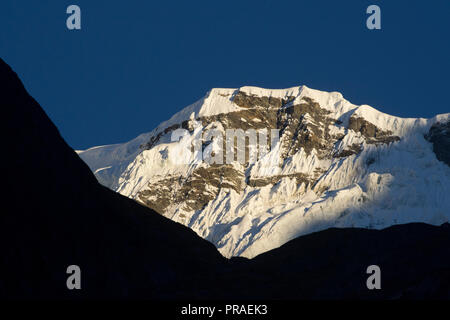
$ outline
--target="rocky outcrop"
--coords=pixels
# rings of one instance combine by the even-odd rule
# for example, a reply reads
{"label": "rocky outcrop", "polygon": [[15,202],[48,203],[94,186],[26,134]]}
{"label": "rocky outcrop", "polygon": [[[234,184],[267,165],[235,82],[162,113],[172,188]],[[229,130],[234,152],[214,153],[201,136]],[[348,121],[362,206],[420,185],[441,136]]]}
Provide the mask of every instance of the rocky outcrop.
{"label": "rocky outcrop", "polygon": [[296,98],[293,96],[289,96],[285,98],[278,98],[270,96],[258,96],[254,94],[248,94],[239,90],[233,97],[233,102],[239,106],[245,108],[253,108],[258,107],[267,108],[273,108],[278,109],[283,106],[293,101]]}
{"label": "rocky outcrop", "polygon": [[351,116],[349,122],[348,129],[354,130],[355,132],[359,132],[366,138],[367,142],[372,144],[387,143],[395,142],[401,139],[397,136],[392,135],[392,132],[388,130],[384,131],[377,127],[373,124],[361,117],[355,116]]}
{"label": "rocky outcrop", "polygon": [[254,178],[250,177],[248,178],[247,183],[249,186],[259,188],[257,187],[262,187],[268,185],[274,185],[278,183],[281,179],[286,178],[295,178],[296,183],[299,185],[303,183],[304,183],[306,187],[314,183],[315,179],[310,177],[308,174],[298,173],[294,173],[296,174],[276,175],[272,176],[263,178],[258,177]]}
{"label": "rocky outcrop", "polygon": [[428,133],[425,137],[429,141],[433,144],[433,150],[436,155],[437,159],[445,163],[450,167],[450,121],[443,123],[438,122],[431,127]]}
{"label": "rocky outcrop", "polygon": [[345,149],[339,152],[336,152],[333,156],[333,157],[338,158],[343,158],[356,154],[360,153],[362,150],[362,145],[360,144],[355,143],[351,145],[350,145]]}
{"label": "rocky outcrop", "polygon": [[[165,213],[170,205],[175,204],[184,203],[182,209],[186,211],[192,211],[200,210],[210,201],[216,197],[221,188],[233,189],[237,192],[241,192],[244,184],[244,174],[227,164],[221,165],[214,164],[207,167],[200,167],[195,170],[187,177],[167,177],[148,184],[146,189],[138,193],[137,199],[149,207],[161,213]],[[181,219],[186,217],[181,213]]]}
{"label": "rocky outcrop", "polygon": [[337,137],[332,137],[329,132],[329,126],[334,124],[337,121],[328,116],[330,112],[320,107],[320,105],[311,98],[304,97],[301,103],[290,106],[280,110],[278,120],[278,124],[282,138],[282,159],[295,155],[302,147],[306,153],[310,154],[312,150],[316,150],[319,158],[331,157],[333,145],[337,140]]}

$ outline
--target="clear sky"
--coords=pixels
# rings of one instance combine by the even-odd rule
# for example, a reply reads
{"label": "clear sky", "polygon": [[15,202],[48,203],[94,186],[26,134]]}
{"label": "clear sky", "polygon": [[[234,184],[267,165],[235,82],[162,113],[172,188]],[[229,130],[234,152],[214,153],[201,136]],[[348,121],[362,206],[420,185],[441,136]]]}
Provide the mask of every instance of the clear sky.
{"label": "clear sky", "polygon": [[[203,96],[211,88],[250,85],[271,88],[285,88],[304,84],[312,88],[343,93],[344,97],[356,104],[368,104],[386,113],[404,117],[430,117],[438,113],[450,112],[450,0],[421,1],[407,0],[384,1],[372,0],[338,1],[302,0],[216,1],[149,1],[51,0],[44,1],[0,0],[0,56],[15,69],[29,91],[43,107],[70,145],[76,149],[127,141],[141,133],[150,131],[162,121]],[[66,28],[66,7],[76,3],[81,9],[81,31],[71,31]],[[366,25],[366,9],[372,3],[381,7],[381,30],[367,30]]]}

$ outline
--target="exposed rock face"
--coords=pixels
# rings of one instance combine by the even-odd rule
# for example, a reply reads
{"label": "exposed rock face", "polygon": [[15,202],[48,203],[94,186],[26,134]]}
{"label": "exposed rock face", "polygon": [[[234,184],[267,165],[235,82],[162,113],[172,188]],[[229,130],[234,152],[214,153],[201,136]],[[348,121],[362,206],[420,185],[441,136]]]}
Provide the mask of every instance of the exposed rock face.
{"label": "exposed rock face", "polygon": [[253,94],[249,94],[244,92],[238,91],[234,96],[233,100],[235,104],[241,107],[246,108],[253,108],[257,107],[268,108],[273,108],[278,109],[283,106],[290,102],[292,102],[295,98],[295,96],[289,96],[285,98],[278,98],[270,96],[271,97],[264,96],[260,96]]}
{"label": "exposed rock face", "polygon": [[433,143],[433,150],[436,155],[437,159],[445,163],[450,167],[450,121],[445,123],[437,123],[432,126],[429,131],[426,137],[429,141]]}
{"label": "exposed rock face", "polygon": [[[424,155],[430,146],[423,138],[423,130],[429,122],[391,117],[366,106],[355,106],[344,99],[340,94],[317,91],[304,87],[276,90],[247,87],[236,89],[213,89],[205,98],[181,111],[148,135],[136,157],[121,174],[115,190],[154,209],[167,217],[190,227],[201,236],[214,243],[225,256],[240,256],[251,257],[276,247],[300,235],[336,226],[380,228],[402,222],[427,221],[431,223],[442,223],[448,220],[443,210],[449,201],[439,186],[449,184],[450,172],[439,172],[440,184],[429,184],[427,170],[432,159]],[[250,157],[249,138],[243,146],[234,141],[231,150],[245,150],[245,157],[241,163],[236,156],[231,164],[226,162],[226,132],[230,129],[240,130],[244,133],[265,131],[267,135],[267,150],[262,148],[256,161]],[[222,159],[221,164],[205,161],[176,164],[171,162],[180,145]],[[187,135],[179,142],[171,142],[171,134],[179,128],[186,129]],[[223,139],[205,137],[209,129],[222,133]],[[279,141],[270,139],[270,130],[278,130]],[[416,175],[405,165],[397,166],[405,161],[418,170]],[[410,190],[412,186],[424,186],[424,190],[418,189]],[[437,196],[428,196],[432,189]],[[83,158],[89,163],[88,153]],[[411,140],[416,145],[411,148]]]}
{"label": "exposed rock face", "polygon": [[298,173],[282,175],[276,175],[264,178],[248,178],[247,184],[252,187],[263,187],[269,185],[273,186],[278,183],[284,178],[294,178],[298,186],[303,183],[307,187],[314,183],[320,175],[320,171],[319,174],[314,175],[310,176],[308,174]]}
{"label": "exposed rock face", "polygon": [[335,123],[336,119],[328,117],[329,111],[321,108],[319,104],[310,98],[304,97],[300,104],[295,104],[286,108],[281,110],[279,121],[281,125],[281,134],[283,137],[283,150],[282,157],[285,158],[295,155],[302,147],[307,154],[311,154],[312,150],[317,150],[319,158],[326,158],[331,156],[331,149],[333,149],[333,144],[338,140],[338,136],[331,136],[329,132],[329,126]]}
{"label": "exposed rock face", "polygon": [[354,130],[355,132],[359,132],[367,139],[367,143],[388,143],[398,141],[401,139],[397,136],[393,136],[391,131],[388,130],[384,131],[378,128],[374,125],[363,118],[351,116],[349,122],[348,128]]}
{"label": "exposed rock face", "polygon": [[[225,188],[232,189],[239,193],[243,190],[244,176],[241,172],[236,170],[230,165],[218,165],[214,164],[208,167],[200,167],[196,169],[187,177],[174,177],[162,179],[155,184],[149,183],[148,188],[138,193],[137,199],[149,207],[159,212],[164,213],[170,205],[184,203],[183,210],[190,211],[200,210],[210,201],[216,197],[221,188]],[[179,217],[183,220],[184,216],[181,212]]]}
{"label": "exposed rock face", "polygon": [[354,143],[354,144],[347,146],[347,148],[341,151],[334,154],[334,157],[337,158],[343,158],[347,157],[351,155],[360,153],[362,151],[362,147],[361,144]]}

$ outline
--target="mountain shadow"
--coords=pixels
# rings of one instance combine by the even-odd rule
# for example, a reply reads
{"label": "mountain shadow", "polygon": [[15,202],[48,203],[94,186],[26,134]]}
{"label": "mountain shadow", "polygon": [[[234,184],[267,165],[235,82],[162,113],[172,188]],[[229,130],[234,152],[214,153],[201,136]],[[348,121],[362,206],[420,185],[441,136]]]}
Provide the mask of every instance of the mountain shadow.
{"label": "mountain shadow", "polygon": [[[38,104],[26,91],[16,74],[1,59],[0,64],[0,96],[6,134],[3,147],[10,154],[3,171],[6,176],[6,191],[3,196],[4,207],[0,215],[1,259],[0,296],[32,298],[121,297],[160,298],[205,297],[203,276],[225,261],[212,244],[200,238],[188,228],[172,222],[149,209],[100,185],[88,167],[64,141],[56,128]],[[68,290],[66,286],[68,265],[77,265],[81,268],[82,290]]]}

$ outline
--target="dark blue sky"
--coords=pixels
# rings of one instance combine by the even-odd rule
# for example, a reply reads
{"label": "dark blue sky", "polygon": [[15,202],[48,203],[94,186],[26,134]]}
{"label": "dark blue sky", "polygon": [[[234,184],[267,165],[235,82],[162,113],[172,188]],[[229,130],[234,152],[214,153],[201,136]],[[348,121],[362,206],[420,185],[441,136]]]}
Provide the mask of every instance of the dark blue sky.
{"label": "dark blue sky", "polygon": [[[342,92],[347,99],[356,104],[369,104],[386,113],[407,117],[430,117],[438,113],[450,112],[449,98],[450,50],[450,0],[422,1],[363,1],[299,1],[262,0],[258,1],[140,1],[58,0],[36,1],[2,0],[0,4],[0,56],[16,70],[30,92],[44,108],[70,145],[77,149],[104,144],[123,142],[151,129],[177,111],[201,97],[212,87],[236,87],[247,85],[275,88],[283,88],[303,84],[316,89]],[[66,27],[66,7],[71,4],[80,5],[82,14],[82,31],[69,31]],[[382,30],[372,31],[365,28],[366,9],[371,3],[381,6]]]}

